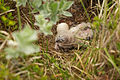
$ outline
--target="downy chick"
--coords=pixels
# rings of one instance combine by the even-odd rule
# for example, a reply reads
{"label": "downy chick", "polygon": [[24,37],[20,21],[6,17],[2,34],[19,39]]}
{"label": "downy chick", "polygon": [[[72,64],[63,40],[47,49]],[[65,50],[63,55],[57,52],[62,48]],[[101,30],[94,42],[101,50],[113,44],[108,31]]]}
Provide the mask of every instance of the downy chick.
{"label": "downy chick", "polygon": [[73,36],[69,30],[69,26],[65,23],[61,23],[57,25],[57,34],[55,38],[55,49],[57,50],[61,50],[68,49],[72,48],[72,45],[70,44],[72,40]]}
{"label": "downy chick", "polygon": [[91,28],[90,23],[86,23],[84,22],[80,24],[75,27],[73,27],[69,29],[69,26],[65,23],[61,23],[57,25],[57,34],[55,40],[55,49],[58,50],[62,50],[60,49],[67,51],[69,49],[73,49],[71,48],[77,47],[75,46],[79,43],[84,43],[83,40],[90,40],[92,38],[93,34],[93,32]]}
{"label": "downy chick", "polygon": [[88,40],[92,39],[93,35],[93,31],[92,31],[89,21],[88,23],[82,22],[82,23],[76,26],[77,27],[72,27],[70,30],[70,31],[73,35],[75,39],[76,37],[76,41],[87,40]]}

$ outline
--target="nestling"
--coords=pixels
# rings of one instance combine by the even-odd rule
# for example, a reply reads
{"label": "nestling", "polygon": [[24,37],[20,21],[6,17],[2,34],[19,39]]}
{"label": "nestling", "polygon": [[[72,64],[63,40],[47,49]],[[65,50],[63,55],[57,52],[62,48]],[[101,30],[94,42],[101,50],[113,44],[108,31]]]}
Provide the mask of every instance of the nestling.
{"label": "nestling", "polygon": [[58,50],[68,51],[68,50],[73,48],[76,47],[77,44],[79,43],[83,43],[84,41],[82,40],[90,40],[92,38],[93,34],[93,32],[91,28],[90,23],[81,22],[83,23],[79,24],[76,26],[69,29],[69,26],[65,23],[61,23],[57,25],[57,34],[55,38],[55,49]]}

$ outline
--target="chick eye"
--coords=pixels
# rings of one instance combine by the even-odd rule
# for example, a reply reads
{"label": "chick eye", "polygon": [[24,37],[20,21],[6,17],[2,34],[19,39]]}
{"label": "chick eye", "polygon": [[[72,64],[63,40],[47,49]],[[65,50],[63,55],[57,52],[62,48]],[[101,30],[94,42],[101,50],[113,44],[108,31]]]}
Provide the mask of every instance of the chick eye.
{"label": "chick eye", "polygon": [[61,42],[65,41],[64,37],[60,36],[58,36],[55,42]]}
{"label": "chick eye", "polygon": [[87,38],[85,39],[90,41],[91,38],[89,37],[85,37]]}
{"label": "chick eye", "polygon": [[87,27],[84,28],[84,30],[91,29],[91,28],[87,26]]}

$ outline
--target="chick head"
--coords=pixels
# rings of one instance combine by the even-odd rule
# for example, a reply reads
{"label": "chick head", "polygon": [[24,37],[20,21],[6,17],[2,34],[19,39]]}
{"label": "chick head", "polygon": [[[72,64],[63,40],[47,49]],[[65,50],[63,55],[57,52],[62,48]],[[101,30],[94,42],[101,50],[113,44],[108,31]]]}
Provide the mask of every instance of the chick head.
{"label": "chick head", "polygon": [[57,33],[61,32],[62,31],[68,31],[69,29],[69,28],[68,24],[64,23],[61,23],[57,25]]}

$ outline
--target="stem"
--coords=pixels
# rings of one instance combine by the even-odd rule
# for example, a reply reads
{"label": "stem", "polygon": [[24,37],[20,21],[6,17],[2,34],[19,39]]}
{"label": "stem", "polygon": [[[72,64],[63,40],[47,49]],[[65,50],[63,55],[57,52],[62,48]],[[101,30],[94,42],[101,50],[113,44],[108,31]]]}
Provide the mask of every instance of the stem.
{"label": "stem", "polygon": [[20,11],[19,6],[17,6],[18,18],[19,26],[19,30],[23,29],[22,28],[21,26],[21,22]]}
{"label": "stem", "polygon": [[83,2],[81,1],[83,0],[80,0],[81,3],[86,14],[89,21],[90,22],[91,22],[90,18],[85,7]]}
{"label": "stem", "polygon": [[105,57],[114,67],[118,72],[120,75],[120,69],[119,68],[111,57],[109,53],[108,52],[107,48],[104,48],[105,54],[106,52],[107,57]]}
{"label": "stem", "polygon": [[30,18],[31,24],[33,29],[34,27],[34,25],[32,21],[33,17],[31,12],[32,10],[30,4],[28,4],[30,16]]}

